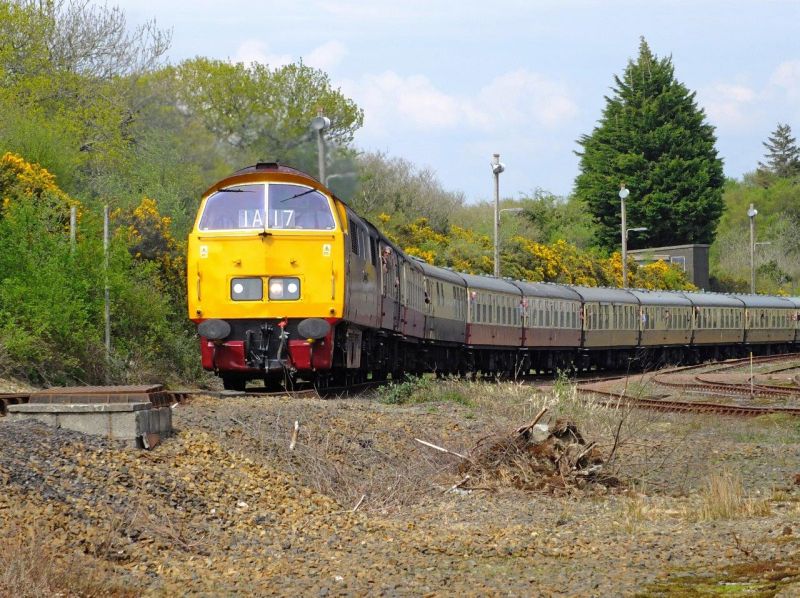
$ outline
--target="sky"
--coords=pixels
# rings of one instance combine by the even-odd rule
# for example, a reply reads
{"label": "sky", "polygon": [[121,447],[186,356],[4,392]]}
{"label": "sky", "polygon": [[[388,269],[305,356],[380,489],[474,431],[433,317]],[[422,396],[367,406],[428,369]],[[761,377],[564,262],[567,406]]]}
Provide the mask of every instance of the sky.
{"label": "sky", "polygon": [[754,169],[765,153],[762,144],[779,123],[788,123],[797,137],[800,132],[800,0],[507,0],[498,3],[442,0],[298,0],[277,2],[272,0],[108,0],[123,9],[131,26],[155,18],[159,27],[172,30],[171,63],[198,56],[249,63],[256,60],[276,67],[299,59],[330,74],[331,82],[365,111],[364,125],[355,136],[357,148],[381,151],[435,171],[446,190],[462,191],[469,202],[491,199],[494,187],[490,164],[492,153],[499,153],[506,168],[499,181],[503,197],[518,197],[540,189],[560,195],[570,194],[578,171],[577,140],[595,128],[614,80],[638,53],[639,37],[644,36],[656,56],[672,56],[676,78],[697,93],[697,101],[716,130],[718,150],[727,176],[737,178]]}

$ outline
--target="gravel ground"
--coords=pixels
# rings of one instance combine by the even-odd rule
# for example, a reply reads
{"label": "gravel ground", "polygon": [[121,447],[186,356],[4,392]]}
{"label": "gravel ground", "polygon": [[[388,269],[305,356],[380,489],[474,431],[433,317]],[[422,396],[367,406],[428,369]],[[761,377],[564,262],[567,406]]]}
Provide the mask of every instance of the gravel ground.
{"label": "gravel ground", "polygon": [[[800,470],[800,420],[767,417],[754,420],[631,412],[622,414],[567,401],[550,402],[550,414],[569,415],[607,456],[617,443],[614,460],[605,467],[625,483],[619,488],[598,484],[557,486],[526,493],[502,482],[447,491],[461,480],[458,457],[421,446],[416,437],[467,455],[481,438],[507,433],[530,419],[549,399],[514,385],[488,386],[474,384],[452,387],[435,401],[393,406],[369,399],[196,398],[173,411],[177,435],[147,453],[36,423],[0,422],[0,541],[0,558],[6,565],[0,576],[0,594],[20,593],[26,569],[15,564],[25,558],[52,563],[54,577],[28,594],[211,595],[641,595],[800,595],[800,488],[794,481]],[[713,480],[733,479],[734,510],[719,517],[706,511],[724,500],[711,495],[707,485]],[[288,450],[295,420],[301,423],[295,451]],[[55,575],[78,567],[76,576]]]}

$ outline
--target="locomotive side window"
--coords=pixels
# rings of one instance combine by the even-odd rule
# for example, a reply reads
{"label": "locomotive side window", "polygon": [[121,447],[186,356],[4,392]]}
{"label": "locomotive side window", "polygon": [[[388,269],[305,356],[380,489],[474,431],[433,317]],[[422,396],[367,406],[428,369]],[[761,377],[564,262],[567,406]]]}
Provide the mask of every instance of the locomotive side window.
{"label": "locomotive side window", "polygon": [[268,228],[275,229],[295,229],[330,230],[334,229],[335,225],[330,205],[326,196],[314,189],[291,184],[280,184],[274,183],[269,185],[268,218]]}
{"label": "locomotive side window", "polygon": [[206,203],[199,225],[200,231],[217,230],[263,229],[265,225],[265,217],[264,206],[265,188],[263,184],[252,184],[235,186],[221,189],[210,196]]}
{"label": "locomotive side window", "polygon": [[359,253],[359,238],[357,232],[358,228],[357,227],[351,218],[349,221],[349,230],[351,241],[351,249],[352,253],[357,254]]}

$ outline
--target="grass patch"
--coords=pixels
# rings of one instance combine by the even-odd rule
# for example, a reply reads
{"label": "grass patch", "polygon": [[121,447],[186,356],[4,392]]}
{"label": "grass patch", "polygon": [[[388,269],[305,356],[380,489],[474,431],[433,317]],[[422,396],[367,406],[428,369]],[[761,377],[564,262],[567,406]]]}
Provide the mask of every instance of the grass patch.
{"label": "grass patch", "polygon": [[696,597],[719,596],[744,596],[762,598],[771,598],[777,595],[781,590],[800,580],[800,569],[796,564],[774,561],[756,561],[748,563],[728,566],[717,572],[680,573],[648,586],[644,592],[637,594],[637,596],[679,596]]}
{"label": "grass patch", "polygon": [[407,377],[404,381],[397,383],[392,383],[380,389],[376,395],[380,403],[398,405],[449,402],[459,404],[471,408],[474,404],[472,399],[464,393],[462,389],[463,383],[437,380],[429,377]]}
{"label": "grass patch", "polygon": [[768,501],[756,499],[748,496],[745,492],[741,476],[736,473],[726,470],[710,476],[701,495],[701,504],[697,512],[698,518],[702,520],[722,520],[771,515],[771,511]]}

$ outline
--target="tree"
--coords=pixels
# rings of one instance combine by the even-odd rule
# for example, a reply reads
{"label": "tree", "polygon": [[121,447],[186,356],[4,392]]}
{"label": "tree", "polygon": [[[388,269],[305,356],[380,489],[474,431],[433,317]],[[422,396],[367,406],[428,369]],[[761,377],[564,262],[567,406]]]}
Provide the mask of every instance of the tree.
{"label": "tree", "polygon": [[580,173],[576,180],[575,193],[587,206],[598,225],[597,243],[608,250],[620,244],[620,205],[617,191],[623,183],[632,191],[626,205],[629,226],[646,226],[648,231],[632,240],[635,245],[656,246],[683,243],[710,243],[724,207],[722,192],[724,181],[722,162],[716,152],[714,128],[705,121],[705,112],[696,105],[694,93],[675,79],[671,58],[658,58],[652,52],[642,37],[637,60],[629,62],[622,78],[616,76],[612,97],[607,96],[602,118],[591,134],[580,137]]}
{"label": "tree", "polygon": [[444,190],[434,171],[428,168],[419,169],[408,160],[400,158],[392,158],[380,152],[368,152],[358,155],[356,162],[357,176],[355,193],[350,197],[344,197],[357,212],[372,220],[382,213],[391,216],[397,220],[410,221],[418,217],[424,217],[433,228],[442,232],[447,227],[450,217],[456,209],[462,207],[465,199],[461,193]]}
{"label": "tree", "polygon": [[768,151],[765,155],[766,164],[759,162],[759,168],[767,171],[779,177],[789,177],[800,174],[800,150],[796,144],[796,140],[791,134],[791,129],[789,125],[779,123],[776,130],[771,134],[767,141],[762,143]]}
{"label": "tree", "polygon": [[121,9],[95,5],[88,0],[0,0],[0,146],[38,160],[46,166],[56,166],[56,171],[67,179],[79,167],[90,178],[99,172],[119,168],[124,153],[131,144],[130,127],[135,120],[137,109],[132,100],[139,77],[159,63],[169,46],[170,34],[158,29],[153,21],[131,30]]}
{"label": "tree", "polygon": [[191,116],[199,118],[229,152],[233,152],[243,161],[277,160],[312,172],[316,170],[316,145],[309,129],[310,123],[320,112],[330,119],[332,125],[324,132],[328,145],[346,145],[352,141],[354,133],[363,124],[363,112],[355,103],[333,87],[326,73],[298,62],[274,69],[259,63],[247,65],[203,58],[196,58],[184,62],[172,71],[178,83],[176,107]]}

